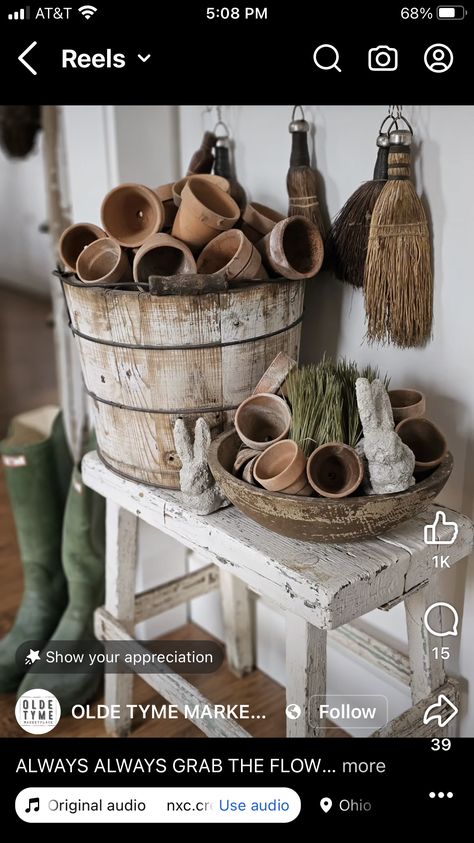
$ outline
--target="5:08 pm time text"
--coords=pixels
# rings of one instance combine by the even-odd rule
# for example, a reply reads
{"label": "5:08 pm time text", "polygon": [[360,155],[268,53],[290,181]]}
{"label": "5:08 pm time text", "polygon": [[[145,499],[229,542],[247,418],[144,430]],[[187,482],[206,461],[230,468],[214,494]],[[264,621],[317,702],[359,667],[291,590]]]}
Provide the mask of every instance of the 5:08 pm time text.
{"label": "5:08 pm time text", "polygon": [[267,7],[262,8],[252,7],[246,7],[242,8],[234,7],[206,7],[206,16],[208,20],[220,21],[224,20],[228,21],[237,20],[260,21],[268,19],[268,11]]}

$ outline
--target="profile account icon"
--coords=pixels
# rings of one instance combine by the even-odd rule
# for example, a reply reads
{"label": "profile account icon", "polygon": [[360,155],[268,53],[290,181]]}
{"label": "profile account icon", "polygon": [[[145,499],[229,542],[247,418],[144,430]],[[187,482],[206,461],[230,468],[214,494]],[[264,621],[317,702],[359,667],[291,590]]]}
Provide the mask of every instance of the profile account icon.
{"label": "profile account icon", "polygon": [[436,43],[429,46],[424,53],[424,62],[426,67],[433,73],[443,73],[450,69],[454,60],[454,55],[452,51],[447,45],[440,43]]}

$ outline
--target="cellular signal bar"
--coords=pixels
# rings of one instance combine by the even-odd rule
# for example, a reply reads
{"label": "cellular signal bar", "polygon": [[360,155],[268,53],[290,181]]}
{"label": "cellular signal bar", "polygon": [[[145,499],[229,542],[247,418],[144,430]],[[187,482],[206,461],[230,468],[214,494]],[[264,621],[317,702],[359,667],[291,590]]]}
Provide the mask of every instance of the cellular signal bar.
{"label": "cellular signal bar", "polygon": [[28,5],[26,8],[22,8],[18,10],[8,14],[8,20],[30,20],[30,8]]}

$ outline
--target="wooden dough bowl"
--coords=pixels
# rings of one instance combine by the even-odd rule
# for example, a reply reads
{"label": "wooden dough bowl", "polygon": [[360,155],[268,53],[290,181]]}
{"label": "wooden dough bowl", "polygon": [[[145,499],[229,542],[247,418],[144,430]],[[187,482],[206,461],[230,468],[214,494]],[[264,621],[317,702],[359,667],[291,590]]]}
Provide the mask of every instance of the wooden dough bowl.
{"label": "wooden dough bowl", "polygon": [[452,471],[453,459],[450,453],[445,456],[439,467],[428,476],[406,491],[392,494],[367,496],[353,496],[343,499],[335,500],[319,497],[306,498],[273,492],[247,484],[232,475],[232,469],[240,441],[235,431],[229,431],[219,436],[211,445],[208,456],[210,468],[223,493],[239,510],[264,527],[289,538],[312,542],[335,543],[357,540],[379,535],[412,518],[435,499],[446,483]]}

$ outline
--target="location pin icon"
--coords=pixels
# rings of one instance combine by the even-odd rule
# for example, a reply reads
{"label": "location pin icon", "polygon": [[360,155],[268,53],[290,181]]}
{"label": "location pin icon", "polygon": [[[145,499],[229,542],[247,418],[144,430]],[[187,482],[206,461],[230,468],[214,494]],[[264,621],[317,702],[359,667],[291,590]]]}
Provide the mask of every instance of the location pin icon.
{"label": "location pin icon", "polygon": [[322,809],[326,814],[332,807],[332,801],[329,797],[325,797],[321,799],[320,804],[320,805]]}

